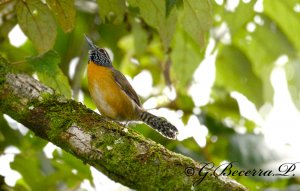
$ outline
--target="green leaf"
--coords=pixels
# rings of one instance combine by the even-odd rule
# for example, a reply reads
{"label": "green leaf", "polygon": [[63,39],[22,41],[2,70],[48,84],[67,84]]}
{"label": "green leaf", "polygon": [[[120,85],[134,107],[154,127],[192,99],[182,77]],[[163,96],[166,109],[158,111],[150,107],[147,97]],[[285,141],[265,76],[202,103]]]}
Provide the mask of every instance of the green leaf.
{"label": "green leaf", "polygon": [[241,1],[240,2],[238,6],[235,10],[236,11],[232,12],[225,11],[222,16],[223,16],[230,30],[231,35],[234,39],[235,37],[235,35],[242,30],[245,30],[246,28],[247,23],[248,23],[253,20],[253,16],[254,17],[256,13],[255,13],[253,8],[256,1],[250,1],[249,3],[245,3]]}
{"label": "green leaf", "polygon": [[269,0],[265,0],[264,3],[264,8],[265,14],[274,20],[282,31],[286,34],[288,38],[294,45],[299,51],[300,49],[300,21],[299,23],[300,18],[300,14],[295,12],[294,8],[299,1],[298,0],[278,1]]}
{"label": "green leaf", "polygon": [[192,111],[195,106],[194,103],[192,99],[189,95],[187,95],[186,91],[184,92],[178,92],[178,94],[176,98],[175,102],[178,107],[179,108],[183,110],[184,111]]}
{"label": "green leaf", "polygon": [[123,55],[121,51],[120,50],[119,43],[121,40],[122,39],[128,35],[128,31],[126,28],[127,24],[125,23],[121,23],[123,24],[116,25],[109,23],[104,23],[106,24],[101,24],[101,26],[99,29],[99,35],[101,36],[101,40],[98,44],[105,47],[109,47],[112,51],[114,54],[113,65],[117,68],[123,58]]}
{"label": "green leaf", "polygon": [[115,24],[123,23],[124,17],[126,10],[125,0],[97,0],[97,2],[99,6],[99,14],[102,21],[104,22],[107,20]]}
{"label": "green leaf", "polygon": [[[43,149],[47,143],[46,141],[34,136],[30,133],[23,137],[20,147],[21,153],[16,156],[15,161],[11,163],[11,168],[17,171],[21,174],[23,179],[18,181],[18,186],[24,184],[28,189],[26,190],[57,190],[58,186],[64,188],[64,190],[72,190],[76,188],[84,179],[89,179],[92,183],[92,178],[89,166],[84,164],[78,159],[70,154],[63,151],[59,154],[56,149],[53,153],[53,159],[51,160],[47,158],[43,152]],[[72,189],[65,189],[67,188],[74,188]]]}
{"label": "green leaf", "polygon": [[193,73],[200,63],[202,58],[203,58],[203,52],[201,53],[199,45],[184,31],[180,30],[179,29],[176,33],[172,42],[172,46],[173,48],[171,54],[171,58],[172,62],[171,67],[171,78],[177,90],[181,90],[181,91],[185,92],[189,85],[189,84],[193,77]]}
{"label": "green leaf", "polygon": [[16,9],[18,21],[20,26],[23,31],[33,43],[37,48],[40,53],[43,53],[47,51],[52,48],[55,42],[56,34],[57,34],[55,21],[51,13],[46,4],[44,4],[39,0],[22,1],[22,0],[17,2]]}
{"label": "green leaf", "polygon": [[[15,2],[11,1],[11,2],[6,1],[8,2],[5,2],[6,5],[1,7],[0,5],[1,18],[2,20],[0,30],[0,36],[2,39],[6,38],[8,33],[14,28],[17,22],[17,18],[14,16],[9,16],[9,12],[7,13],[5,13],[5,8],[9,7],[13,7]],[[10,13],[13,14],[15,13]],[[6,14],[3,14],[4,13]],[[5,16],[6,15],[8,16]]]}
{"label": "green leaf", "polygon": [[30,189],[31,190],[46,190],[44,189],[49,190],[55,189],[55,185],[53,181],[49,181],[49,180],[42,171],[42,155],[44,155],[40,152],[35,152],[34,150],[30,150],[28,149],[23,152],[15,157],[15,161],[10,164],[11,168],[17,171],[21,174],[24,181],[25,181],[25,185],[27,185]]}
{"label": "green leaf", "polygon": [[207,127],[211,135],[223,136],[224,137],[235,133],[234,129],[227,126],[219,119],[215,118],[207,113],[203,115],[201,119],[203,124]]}
{"label": "green leaf", "polygon": [[293,99],[293,101],[296,107],[300,110],[300,76],[297,74],[300,74],[300,58],[299,56],[289,61],[285,66],[285,70],[287,78],[289,91]]}
{"label": "green leaf", "polygon": [[266,70],[265,69],[267,66],[270,71],[269,67],[273,68],[273,63],[277,58],[283,54],[292,55],[295,50],[288,40],[286,36],[282,32],[278,30],[274,30],[272,21],[265,17],[261,17],[264,21],[264,25],[261,26],[256,24],[256,28],[254,32],[250,34],[245,31],[243,32],[241,31],[236,37],[234,44],[238,46],[246,55],[252,61],[255,73],[261,76],[265,75]]}
{"label": "green leaf", "polygon": [[212,24],[212,6],[209,0],[184,0],[183,3],[184,8],[183,11],[183,27],[186,32],[198,43],[199,43],[201,47],[205,45],[205,36]]}
{"label": "green leaf", "polygon": [[237,48],[233,46],[222,46],[216,60],[216,84],[225,88],[229,92],[233,91],[237,91],[243,94],[251,101],[257,106],[262,106],[263,102],[262,82],[253,71],[252,66],[247,57]]}
{"label": "green leaf", "polygon": [[71,97],[71,89],[67,78],[63,73],[59,67],[58,65],[60,62],[60,56],[54,51],[51,50],[46,53],[40,56],[28,58],[28,62],[32,65],[33,68],[37,73],[39,80],[46,85],[56,90],[60,93],[64,95],[69,98]]}
{"label": "green leaf", "polygon": [[251,61],[253,68],[253,72],[262,79],[263,85],[263,94],[265,100],[272,102],[273,100],[273,88],[270,82],[270,75],[274,67],[274,63],[278,57],[284,54],[291,56],[294,54],[295,50],[292,45],[287,38],[282,32],[278,30],[274,30],[274,26],[273,22],[266,17],[260,16],[264,21],[264,26],[256,25],[255,31],[251,33],[247,32],[246,29],[240,30],[235,36],[233,42],[247,57]]}
{"label": "green leaf", "polygon": [[[229,142],[230,132],[226,133],[224,133],[212,136],[212,137],[217,138],[214,142],[213,142],[208,139],[207,144],[207,145],[205,148],[206,151],[205,152],[209,153],[210,159],[208,160],[216,162],[215,163],[215,164],[219,164],[225,161],[223,160],[228,158],[228,148]],[[213,123],[216,123],[213,125],[217,125],[217,128],[227,128],[225,129],[229,131],[231,130],[226,127],[222,126],[219,127],[219,125],[223,125],[219,123],[221,122],[214,121]],[[233,132],[231,133],[234,133],[234,131],[232,130]],[[223,129],[222,129],[223,131],[225,130]]]}
{"label": "green leaf", "polygon": [[182,4],[182,0],[166,0],[166,15],[168,16],[173,8],[175,8],[176,5],[178,5]]}
{"label": "green leaf", "polygon": [[14,130],[10,127],[9,126],[6,120],[4,119],[3,115],[4,114],[0,112],[0,153],[4,151],[4,149],[8,146],[14,145],[15,146],[19,146],[22,138],[22,136],[19,131],[15,130]]}
{"label": "green leaf", "polygon": [[74,28],[75,24],[75,15],[76,13],[74,4],[74,0],[46,0],[48,6],[49,6],[57,21],[60,25],[62,28],[64,32],[69,32]]}
{"label": "green leaf", "polygon": [[136,54],[139,56],[143,54],[147,47],[148,39],[147,31],[146,30],[142,28],[142,26],[135,22],[133,22],[132,27],[133,27],[132,29],[134,40],[134,45]]}
{"label": "green leaf", "polygon": [[209,115],[217,121],[222,121],[226,118],[230,118],[232,120],[237,124],[241,118],[238,104],[236,100],[232,98],[228,92],[222,88],[214,86],[212,90],[211,97],[214,101],[200,108],[208,115]]}
{"label": "green leaf", "polygon": [[[200,108],[203,112],[203,122],[207,127],[212,134],[215,135],[233,134],[236,127],[240,127],[242,126],[247,128],[248,132],[252,132],[256,125],[254,122],[244,118],[240,114],[240,112],[238,104],[236,100],[232,98],[228,92],[222,88],[214,86],[212,90],[211,97],[213,101],[206,105]],[[230,120],[231,124],[225,123],[224,124],[225,120]]]}
{"label": "green leaf", "polygon": [[[53,154],[53,160],[51,160],[52,167],[53,166],[56,170],[56,174],[55,172],[54,176],[59,177],[58,180],[62,180],[67,183],[69,187],[74,187],[76,186],[85,179],[91,180],[89,181],[92,182],[92,177],[91,172],[89,166],[84,164],[83,162],[72,155],[64,151],[60,154],[56,151],[54,151]],[[76,173],[71,172],[75,169],[78,172]]]}
{"label": "green leaf", "polygon": [[21,141],[22,141],[19,147],[20,150],[23,151],[29,151],[29,152],[33,151],[35,152],[41,150],[45,147],[48,142],[45,140],[36,136],[33,131],[29,131],[25,136],[23,136]]}
{"label": "green leaf", "polygon": [[163,43],[165,51],[168,50],[170,43],[176,28],[177,16],[177,10],[173,8],[167,16],[166,9],[166,2],[161,0],[153,0],[149,1],[145,0],[129,0],[128,2],[130,6],[137,7],[139,8],[140,13],[141,17],[145,20],[145,22],[157,30]]}

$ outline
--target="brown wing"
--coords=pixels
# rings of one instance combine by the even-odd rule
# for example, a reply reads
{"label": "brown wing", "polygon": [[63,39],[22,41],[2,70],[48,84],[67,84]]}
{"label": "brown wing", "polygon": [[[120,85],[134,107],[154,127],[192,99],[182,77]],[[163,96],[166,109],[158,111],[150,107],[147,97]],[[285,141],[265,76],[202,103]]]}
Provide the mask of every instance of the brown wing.
{"label": "brown wing", "polygon": [[135,102],[138,106],[142,107],[138,96],[134,89],[132,87],[124,75],[119,71],[113,68],[112,70],[113,76],[115,80],[120,87],[131,99],[135,101]]}

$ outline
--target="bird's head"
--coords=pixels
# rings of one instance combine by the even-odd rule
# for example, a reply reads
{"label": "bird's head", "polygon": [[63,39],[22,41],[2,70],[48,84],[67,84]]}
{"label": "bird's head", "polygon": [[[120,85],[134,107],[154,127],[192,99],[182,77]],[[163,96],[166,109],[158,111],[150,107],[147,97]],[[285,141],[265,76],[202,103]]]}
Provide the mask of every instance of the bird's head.
{"label": "bird's head", "polygon": [[100,48],[95,45],[86,35],[85,37],[87,42],[89,46],[89,63],[93,62],[94,63],[98,65],[108,67],[112,67],[112,63],[109,56],[107,52],[104,48]]}

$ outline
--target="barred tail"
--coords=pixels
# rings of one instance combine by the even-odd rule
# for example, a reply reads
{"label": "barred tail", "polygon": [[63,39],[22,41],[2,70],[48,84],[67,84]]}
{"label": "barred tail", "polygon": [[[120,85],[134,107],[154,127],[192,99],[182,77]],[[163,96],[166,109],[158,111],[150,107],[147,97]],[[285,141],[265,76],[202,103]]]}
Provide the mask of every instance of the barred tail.
{"label": "barred tail", "polygon": [[145,111],[142,111],[140,116],[140,120],[141,120],[157,131],[164,136],[170,139],[176,139],[178,132],[177,128],[166,120],[162,118],[156,116],[152,114]]}

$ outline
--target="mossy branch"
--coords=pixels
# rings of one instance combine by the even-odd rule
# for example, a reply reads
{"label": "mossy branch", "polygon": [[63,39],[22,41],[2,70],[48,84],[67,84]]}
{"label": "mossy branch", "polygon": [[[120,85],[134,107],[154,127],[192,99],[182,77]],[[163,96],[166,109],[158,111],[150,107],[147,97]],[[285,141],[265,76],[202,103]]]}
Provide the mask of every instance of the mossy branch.
{"label": "mossy branch", "polygon": [[[192,185],[201,179],[198,173],[203,166],[199,163],[187,157],[170,151],[158,144],[150,140],[145,138],[137,133],[103,117],[89,110],[82,104],[57,94],[52,89],[47,87],[31,77],[24,74],[19,74],[12,72],[8,63],[0,57],[0,111],[7,114],[19,122],[23,124],[38,136],[46,140],[51,142],[102,172],[112,179],[134,189],[141,190],[211,190],[247,190],[243,186],[227,177],[216,177],[212,175],[213,171],[205,168],[205,172],[211,173],[199,184],[194,186]],[[186,176],[186,167],[193,168],[195,173],[190,176]]]}

